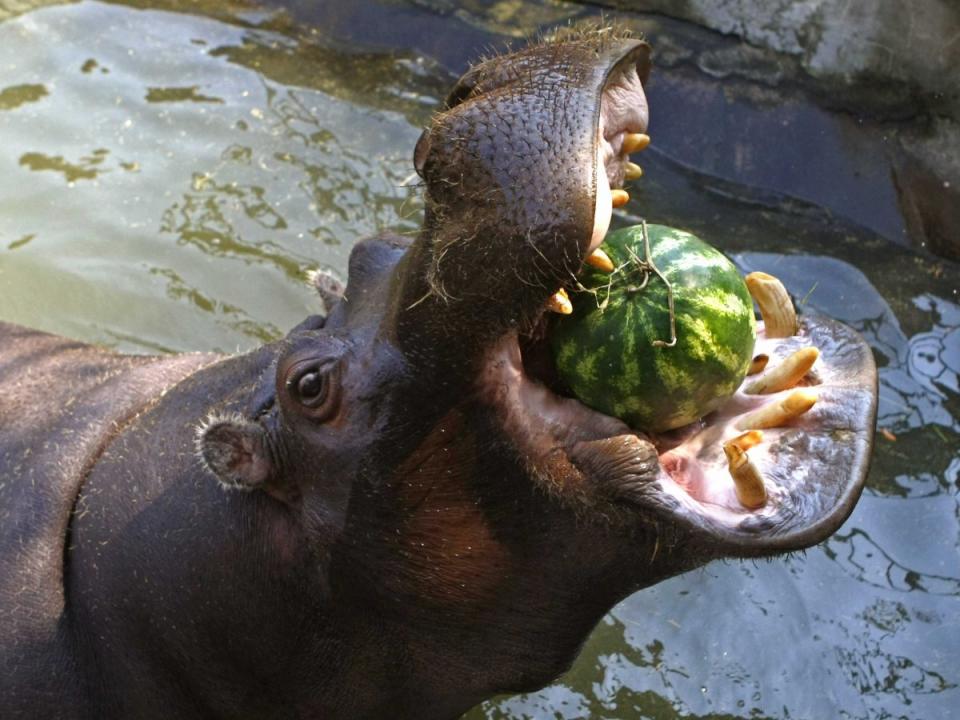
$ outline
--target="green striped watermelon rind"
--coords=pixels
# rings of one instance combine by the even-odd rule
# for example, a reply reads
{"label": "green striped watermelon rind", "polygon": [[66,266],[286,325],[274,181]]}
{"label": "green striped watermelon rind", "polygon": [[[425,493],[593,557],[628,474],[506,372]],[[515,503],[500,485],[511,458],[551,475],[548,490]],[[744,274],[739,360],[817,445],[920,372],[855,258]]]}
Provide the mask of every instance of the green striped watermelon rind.
{"label": "green striped watermelon rind", "polygon": [[713,411],[734,394],[744,378],[752,358],[757,333],[752,300],[737,268],[722,253],[688,232],[660,225],[647,225],[653,262],[673,287],[677,341],[675,347],[656,347],[653,340],[669,341],[671,336],[666,285],[653,273],[640,290],[646,275],[630,255],[644,259],[642,226],[628,227],[609,234],[602,245],[617,269],[611,275],[587,266],[579,278],[583,290],[572,294],[573,314],[559,317],[550,335],[559,376],[579,400],[600,412],[619,417],[635,429],[660,432],[684,426]]}

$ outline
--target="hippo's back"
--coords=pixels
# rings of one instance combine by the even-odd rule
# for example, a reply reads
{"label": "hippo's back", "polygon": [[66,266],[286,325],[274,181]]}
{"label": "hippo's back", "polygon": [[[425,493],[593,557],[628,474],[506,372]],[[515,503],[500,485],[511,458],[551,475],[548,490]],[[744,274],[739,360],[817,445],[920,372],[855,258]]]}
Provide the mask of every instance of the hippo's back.
{"label": "hippo's back", "polygon": [[90,345],[0,322],[0,710],[3,717],[73,717],[83,711],[70,701],[79,701],[83,693],[73,666],[71,632],[63,591],[65,549],[74,502],[87,472],[112,436],[174,383],[217,358],[208,354],[164,357],[122,356]]}

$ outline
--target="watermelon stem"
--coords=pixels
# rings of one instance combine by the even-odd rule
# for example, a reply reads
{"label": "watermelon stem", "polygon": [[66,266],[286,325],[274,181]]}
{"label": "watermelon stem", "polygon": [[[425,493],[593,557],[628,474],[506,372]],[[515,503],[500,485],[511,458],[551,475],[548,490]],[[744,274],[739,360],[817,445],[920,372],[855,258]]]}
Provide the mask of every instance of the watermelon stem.
{"label": "watermelon stem", "polygon": [[642,220],[641,224],[643,237],[645,258],[641,260],[630,247],[626,248],[637,268],[644,272],[644,279],[642,284],[636,288],[632,287],[627,288],[627,292],[638,292],[648,284],[650,272],[655,273],[665,285],[667,293],[669,323],[670,321],[670,341],[655,340],[651,343],[655,347],[673,347],[677,344],[676,321],[674,302],[674,294],[671,284],[655,264],[652,258],[646,220]]}
{"label": "watermelon stem", "polygon": [[[643,273],[642,282],[638,285],[628,285],[623,292],[631,295],[641,291],[648,285],[651,273],[656,274],[666,287],[670,333],[670,341],[660,340],[652,340],[653,347],[662,347],[673,348],[677,343],[676,318],[673,288],[669,281],[652,260],[649,237],[646,220],[641,221],[643,237],[645,258],[641,259],[629,245],[624,247],[629,256],[629,260],[617,266],[611,273],[607,274],[605,285],[595,288],[588,288],[583,285],[576,276],[572,276],[578,291],[592,294],[600,311],[605,311],[608,306],[612,289],[614,277],[632,263],[632,269]],[[604,289],[607,293],[601,302],[600,295]]]}

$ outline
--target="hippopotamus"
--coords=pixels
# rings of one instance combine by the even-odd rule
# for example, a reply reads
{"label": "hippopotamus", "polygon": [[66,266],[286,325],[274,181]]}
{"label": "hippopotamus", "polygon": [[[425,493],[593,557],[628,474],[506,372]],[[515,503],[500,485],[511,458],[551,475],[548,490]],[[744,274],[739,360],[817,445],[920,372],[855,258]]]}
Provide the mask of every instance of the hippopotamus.
{"label": "hippopotamus", "polygon": [[566,396],[549,369],[550,298],[575,286],[577,274],[604,236],[632,165],[627,154],[645,145],[650,47],[624,31],[582,30],[479,62],[458,81],[414,149],[426,207],[422,229],[413,240],[385,234],[352,249],[345,288],[326,275],[314,276],[325,311],[308,317],[281,339],[245,353],[132,356],[8,324],[0,324],[0,703],[3,718],[121,719],[178,718],[453,718],[492,694],[541,688],[569,667],[596,622],[625,595],[718,558],[759,558],[805,548],[827,538],[852,511],[867,472],[876,404],[876,374],[869,349],[854,331],[827,318],[803,315],[793,334],[759,333],[772,365],[803,344],[820,348],[819,365],[799,383],[818,397],[812,409],[768,422],[762,444],[749,450],[766,492],[760,504],[740,502],[724,459],[724,440],[737,433],[736,420],[776,402],[787,390],[764,395],[743,392],[700,423],[659,437],[639,432]]}

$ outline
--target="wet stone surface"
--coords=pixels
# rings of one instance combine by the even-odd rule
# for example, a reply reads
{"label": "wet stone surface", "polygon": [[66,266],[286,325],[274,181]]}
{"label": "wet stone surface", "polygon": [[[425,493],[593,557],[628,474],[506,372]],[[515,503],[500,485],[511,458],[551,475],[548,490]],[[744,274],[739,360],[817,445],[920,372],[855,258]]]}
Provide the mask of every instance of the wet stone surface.
{"label": "wet stone surface", "polygon": [[[0,318],[139,352],[244,349],[284,332],[318,307],[302,276],[309,267],[343,270],[352,243],[381,229],[416,230],[421,203],[410,181],[412,146],[452,78],[470,58],[505,39],[595,11],[578,6],[550,4],[407,2],[290,5],[286,11],[220,3],[52,4],[0,2]],[[572,671],[540,692],[491,700],[466,716],[478,718],[952,718],[960,702],[960,269],[956,263],[905,247],[907,223],[895,208],[897,193],[885,169],[890,158],[856,132],[857,118],[837,118],[777,86],[783,69],[761,63],[729,73],[722,43],[684,55],[700,36],[672,20],[638,19],[663,57],[650,86],[652,147],[641,156],[644,172],[617,224],[646,220],[686,228],[728,252],[744,271],[762,270],[781,277],[800,305],[843,320],[865,334],[880,368],[880,430],[867,492],[851,518],[830,541],[803,554],[761,563],[716,563],[625,599],[598,627]]]}

